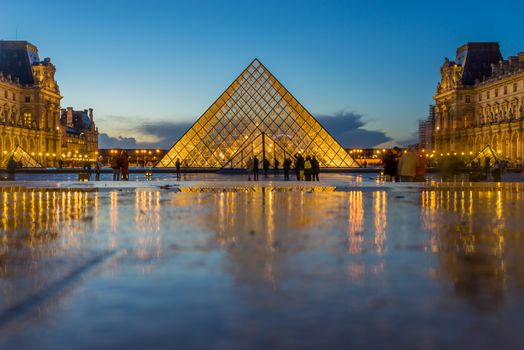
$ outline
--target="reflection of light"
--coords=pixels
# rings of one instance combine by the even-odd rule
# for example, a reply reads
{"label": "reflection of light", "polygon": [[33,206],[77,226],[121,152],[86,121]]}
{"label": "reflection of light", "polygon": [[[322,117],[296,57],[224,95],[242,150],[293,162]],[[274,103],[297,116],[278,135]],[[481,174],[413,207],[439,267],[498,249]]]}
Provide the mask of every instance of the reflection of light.
{"label": "reflection of light", "polygon": [[387,195],[386,191],[374,191],[373,194],[374,220],[375,231],[374,242],[377,253],[379,255],[383,252],[383,248],[384,242],[386,238],[387,218]]}
{"label": "reflection of light", "polygon": [[348,241],[349,245],[348,249],[351,254],[357,254],[362,252],[362,244],[364,240],[362,233],[364,229],[364,214],[363,195],[362,191],[350,191],[349,194],[349,201],[348,206],[349,206],[348,229]]}

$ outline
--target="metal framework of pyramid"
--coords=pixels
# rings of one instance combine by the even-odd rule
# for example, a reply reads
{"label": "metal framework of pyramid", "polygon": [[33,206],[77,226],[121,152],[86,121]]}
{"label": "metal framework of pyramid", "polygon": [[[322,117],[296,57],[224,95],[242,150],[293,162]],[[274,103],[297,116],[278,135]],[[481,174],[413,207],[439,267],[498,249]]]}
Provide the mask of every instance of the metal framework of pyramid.
{"label": "metal framework of pyramid", "polygon": [[156,167],[166,168],[175,167],[177,158],[185,168],[220,168],[224,167],[243,168],[249,157],[257,156],[260,160],[266,157],[271,163],[277,158],[282,165],[284,157],[292,159],[297,154],[316,156],[322,168],[350,168],[360,166],[343,148],[256,58],[211,106],[174,145],[158,163]]}
{"label": "metal framework of pyramid", "polygon": [[29,154],[25,150],[19,146],[16,147],[4,155],[0,160],[0,168],[7,168],[10,158],[13,157],[14,161],[17,163],[18,167],[29,168],[42,168],[42,165]]}

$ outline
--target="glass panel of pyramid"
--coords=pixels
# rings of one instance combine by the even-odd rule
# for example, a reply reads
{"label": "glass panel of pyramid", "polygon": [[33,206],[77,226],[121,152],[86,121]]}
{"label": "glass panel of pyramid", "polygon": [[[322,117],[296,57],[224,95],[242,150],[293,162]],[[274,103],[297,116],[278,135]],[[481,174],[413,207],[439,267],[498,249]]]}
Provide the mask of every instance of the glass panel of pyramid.
{"label": "glass panel of pyramid", "polygon": [[19,146],[17,146],[10,151],[6,154],[0,159],[0,168],[7,168],[8,162],[12,156],[14,160],[17,164],[17,167],[30,168],[40,168],[43,166],[24,150]]}
{"label": "glass panel of pyramid", "polygon": [[291,158],[296,154],[316,156],[322,168],[350,168],[360,166],[318,122],[256,58],[182,137],[174,145],[158,163],[156,167],[166,168],[175,167],[176,159],[180,160],[182,167],[191,168],[215,168],[230,167],[241,168],[248,157],[256,155],[262,160],[262,133],[264,133],[266,158],[271,161],[277,158],[282,165],[284,156]]}

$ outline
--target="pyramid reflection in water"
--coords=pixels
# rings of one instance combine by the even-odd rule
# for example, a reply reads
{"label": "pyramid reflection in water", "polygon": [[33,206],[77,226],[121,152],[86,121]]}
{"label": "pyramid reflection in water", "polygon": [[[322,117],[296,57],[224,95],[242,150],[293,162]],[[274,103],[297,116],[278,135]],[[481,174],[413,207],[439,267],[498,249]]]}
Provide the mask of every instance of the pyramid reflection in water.
{"label": "pyramid reflection in water", "polygon": [[239,168],[245,167],[248,158],[255,156],[263,160],[263,149],[267,158],[272,163],[275,158],[282,164],[284,158],[292,158],[297,153],[304,155],[316,155],[322,168],[351,168],[360,166],[342,147],[256,58],[181,138],[158,163],[155,167],[175,167],[176,160],[179,159],[182,167],[195,168],[220,168],[224,167]]}

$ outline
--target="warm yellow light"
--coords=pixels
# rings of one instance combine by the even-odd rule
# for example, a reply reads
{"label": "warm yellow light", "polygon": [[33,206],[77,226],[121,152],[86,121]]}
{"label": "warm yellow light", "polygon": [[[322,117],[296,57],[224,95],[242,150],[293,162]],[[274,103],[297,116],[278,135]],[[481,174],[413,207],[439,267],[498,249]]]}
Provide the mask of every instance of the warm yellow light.
{"label": "warm yellow light", "polygon": [[472,153],[474,152],[469,152],[470,155],[474,154]]}
{"label": "warm yellow light", "polygon": [[501,153],[500,149],[498,152],[499,153]]}
{"label": "warm yellow light", "polygon": [[42,153],[40,151],[39,156],[42,156]]}
{"label": "warm yellow light", "polygon": [[46,157],[50,156],[49,155],[49,153],[46,153]]}
{"label": "warm yellow light", "polygon": [[53,157],[56,157],[56,155],[57,154],[53,153]]}
{"label": "warm yellow light", "polygon": [[36,154],[33,152],[31,152],[31,155],[34,156]]}
{"label": "warm yellow light", "polygon": [[466,153],[462,152],[461,155],[464,155]]}

